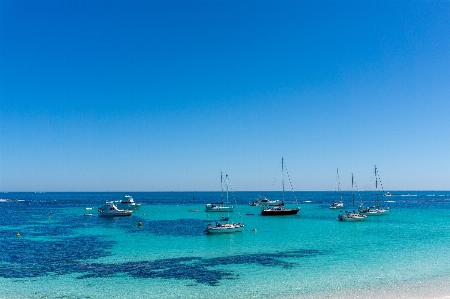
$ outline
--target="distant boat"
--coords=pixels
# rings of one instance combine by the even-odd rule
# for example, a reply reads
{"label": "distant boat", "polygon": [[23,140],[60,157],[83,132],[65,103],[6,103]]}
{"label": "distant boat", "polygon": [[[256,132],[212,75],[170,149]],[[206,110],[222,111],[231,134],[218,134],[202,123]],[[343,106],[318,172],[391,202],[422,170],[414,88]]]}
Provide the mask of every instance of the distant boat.
{"label": "distant boat", "polygon": [[[242,232],[244,226],[245,226],[243,222],[239,223],[230,222],[229,217],[230,219],[229,211],[227,211],[228,213],[228,217],[221,217],[223,218],[218,220],[212,221],[208,221],[206,232],[209,234],[220,234],[229,233]],[[226,175],[226,201],[228,204],[228,187],[229,183],[228,179],[228,175]]]}
{"label": "distant boat", "polygon": [[[214,203],[210,203],[206,204],[205,208],[205,212],[233,212],[233,206],[224,205],[223,200],[222,202]],[[222,179],[223,177],[221,172],[221,186],[222,190],[221,195],[222,201],[223,199],[223,181]]]}
{"label": "distant boat", "polygon": [[282,173],[283,177],[282,182],[282,200],[283,206],[275,206],[263,207],[261,214],[263,216],[275,216],[290,215],[294,215],[296,214],[300,211],[300,207],[298,207],[293,209],[284,207],[284,193],[285,189],[284,182],[284,169],[285,167],[284,162],[284,158],[283,157],[281,161],[282,167]]}
{"label": "distant boat", "polygon": [[232,206],[227,206],[222,202],[218,203],[212,203],[206,204],[205,209],[206,212],[233,212],[234,207]]}
{"label": "distant boat", "polygon": [[114,203],[117,207],[118,209],[129,210],[137,210],[140,208],[141,204],[142,203],[135,203],[134,200],[131,195],[126,195],[122,200],[118,201],[114,201]]}
{"label": "distant boat", "polygon": [[342,196],[340,190],[340,183],[338,169],[337,170],[337,192],[338,200],[334,201],[330,206],[329,208],[332,209],[340,209],[344,207],[344,205],[342,201]]}
{"label": "distant boat", "polygon": [[389,192],[387,192],[383,195],[386,196],[391,196],[391,193]]}
{"label": "distant boat", "polygon": [[[345,211],[345,215],[340,213],[337,218],[338,221],[347,222],[351,222],[364,221],[366,220],[366,216],[360,213],[358,213],[354,211],[351,212]],[[354,208],[354,177],[352,172],[352,179],[351,183],[352,189],[352,205]]]}
{"label": "distant boat", "polygon": [[106,202],[105,204],[98,208],[99,216],[104,217],[124,216],[129,216],[134,212],[131,210],[123,210],[119,209],[115,206],[113,202]]}
{"label": "distant boat", "polygon": [[376,164],[374,167],[375,182],[376,194],[376,204],[373,206],[365,207],[362,205],[358,208],[359,212],[360,213],[367,216],[380,216],[389,214],[390,210],[390,208],[384,208],[380,207],[379,203],[378,192],[378,186],[379,176],[378,174]]}
{"label": "distant boat", "polygon": [[332,203],[329,207],[331,209],[340,209],[344,207],[344,204],[343,203],[339,201],[336,201]]}
{"label": "distant boat", "polygon": [[364,215],[358,213],[352,212],[346,212],[344,215],[340,214],[338,216],[338,221],[348,222],[365,221],[367,217]]}
{"label": "distant boat", "polygon": [[284,204],[282,201],[278,200],[270,200],[268,199],[264,196],[260,196],[248,205],[253,206],[284,206]]}

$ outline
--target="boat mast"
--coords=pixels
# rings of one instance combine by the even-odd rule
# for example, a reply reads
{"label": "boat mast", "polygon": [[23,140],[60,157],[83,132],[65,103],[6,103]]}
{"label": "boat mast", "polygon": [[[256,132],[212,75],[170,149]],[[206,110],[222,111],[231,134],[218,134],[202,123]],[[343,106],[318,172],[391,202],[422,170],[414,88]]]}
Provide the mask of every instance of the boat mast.
{"label": "boat mast", "polygon": [[353,190],[354,181],[353,172],[352,174],[352,179],[351,183],[352,187],[352,206],[354,206],[354,188]]}
{"label": "boat mast", "polygon": [[227,205],[229,201],[228,198],[228,176],[226,173],[226,199]]}
{"label": "boat mast", "polygon": [[342,200],[342,195],[340,191],[340,181],[339,177],[338,168],[337,169],[337,176],[338,184],[337,182],[338,186],[337,188],[338,196],[338,200],[340,197],[341,202]]}
{"label": "boat mast", "polygon": [[221,202],[223,202],[223,184],[222,175],[222,171],[221,173]]}
{"label": "boat mast", "polygon": [[374,169],[375,178],[376,192],[376,201],[378,205],[378,186],[377,188],[378,183],[377,172],[377,168],[375,164]]}
{"label": "boat mast", "polygon": [[[229,182],[228,180],[228,176],[226,173],[226,198],[227,208],[228,206],[228,201],[229,203],[228,196],[228,186]],[[227,212],[228,219],[228,223],[229,223],[229,219],[230,215],[229,208]]]}
{"label": "boat mast", "polygon": [[285,189],[284,184],[284,160],[282,156],[282,202],[284,202],[284,193]]}

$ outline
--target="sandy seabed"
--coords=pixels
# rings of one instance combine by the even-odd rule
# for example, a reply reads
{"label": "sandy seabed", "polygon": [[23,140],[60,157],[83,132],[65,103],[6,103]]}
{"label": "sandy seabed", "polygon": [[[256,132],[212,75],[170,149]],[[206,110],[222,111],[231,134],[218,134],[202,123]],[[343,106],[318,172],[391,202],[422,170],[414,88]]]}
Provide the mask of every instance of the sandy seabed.
{"label": "sandy seabed", "polygon": [[340,291],[326,292],[309,296],[304,296],[286,297],[282,299],[350,299],[358,298],[371,299],[450,299],[450,278],[440,278],[429,281],[423,281],[412,283],[408,283],[386,286],[377,288],[369,286],[363,289],[349,289]]}

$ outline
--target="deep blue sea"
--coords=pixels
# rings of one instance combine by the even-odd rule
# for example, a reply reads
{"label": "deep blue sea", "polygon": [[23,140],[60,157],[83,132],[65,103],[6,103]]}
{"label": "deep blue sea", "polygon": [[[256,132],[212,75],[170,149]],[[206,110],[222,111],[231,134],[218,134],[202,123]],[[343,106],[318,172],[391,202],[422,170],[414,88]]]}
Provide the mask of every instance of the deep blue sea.
{"label": "deep blue sea", "polygon": [[[337,222],[338,211],[328,209],[329,204],[338,197],[335,192],[286,192],[286,206],[302,207],[298,215],[271,217],[260,215],[260,208],[247,205],[261,194],[270,199],[281,199],[281,192],[230,192],[229,197],[236,210],[229,215],[232,221],[246,223],[245,230],[240,233],[208,236],[205,232],[207,220],[220,219],[221,213],[205,213],[204,208],[206,203],[221,201],[221,192],[26,193],[0,193],[0,298],[261,298],[322,298],[348,290],[382,289],[387,291],[407,285],[424,284],[437,280],[450,280],[450,191],[394,191],[390,197],[379,196],[383,204],[390,205],[390,215],[368,218],[366,222],[350,223]],[[98,216],[97,209],[106,201],[119,200],[128,194],[144,205],[130,217],[103,218]],[[366,204],[375,204],[376,192],[361,192],[355,195],[357,205],[362,201]],[[342,192],[346,210],[353,210],[351,192]]]}

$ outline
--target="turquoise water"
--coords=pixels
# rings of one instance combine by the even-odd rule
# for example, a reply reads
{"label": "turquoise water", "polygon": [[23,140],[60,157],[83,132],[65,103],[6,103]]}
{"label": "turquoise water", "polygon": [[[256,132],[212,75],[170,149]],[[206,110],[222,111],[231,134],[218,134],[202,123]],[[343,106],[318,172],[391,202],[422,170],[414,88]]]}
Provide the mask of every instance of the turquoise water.
{"label": "turquoise water", "polygon": [[[220,193],[208,192],[130,193],[137,202],[143,202],[143,206],[130,217],[107,219],[97,216],[96,210],[104,201],[121,199],[126,193],[0,193],[0,204],[3,212],[0,216],[0,298],[222,298],[226,293],[228,298],[286,298],[311,296],[351,289],[355,290],[376,287],[387,289],[399,285],[450,278],[450,191],[402,191],[381,199],[390,201],[391,215],[368,218],[366,222],[343,223],[336,220],[339,211],[327,209],[336,196],[334,192],[295,192],[286,194],[286,206],[302,206],[298,215],[273,217],[259,216],[260,208],[247,205],[260,194],[278,200],[281,194],[274,192],[234,192],[231,198],[240,210],[230,214],[231,221],[240,222],[239,213],[247,228],[241,233],[222,235],[205,235],[206,221],[220,218],[221,214],[204,213],[204,204],[220,200]],[[370,204],[374,203],[375,192],[362,192],[360,196]],[[343,192],[345,206],[344,210],[351,210],[351,192]],[[83,216],[90,212],[94,216]],[[143,226],[136,226],[139,220]]]}

